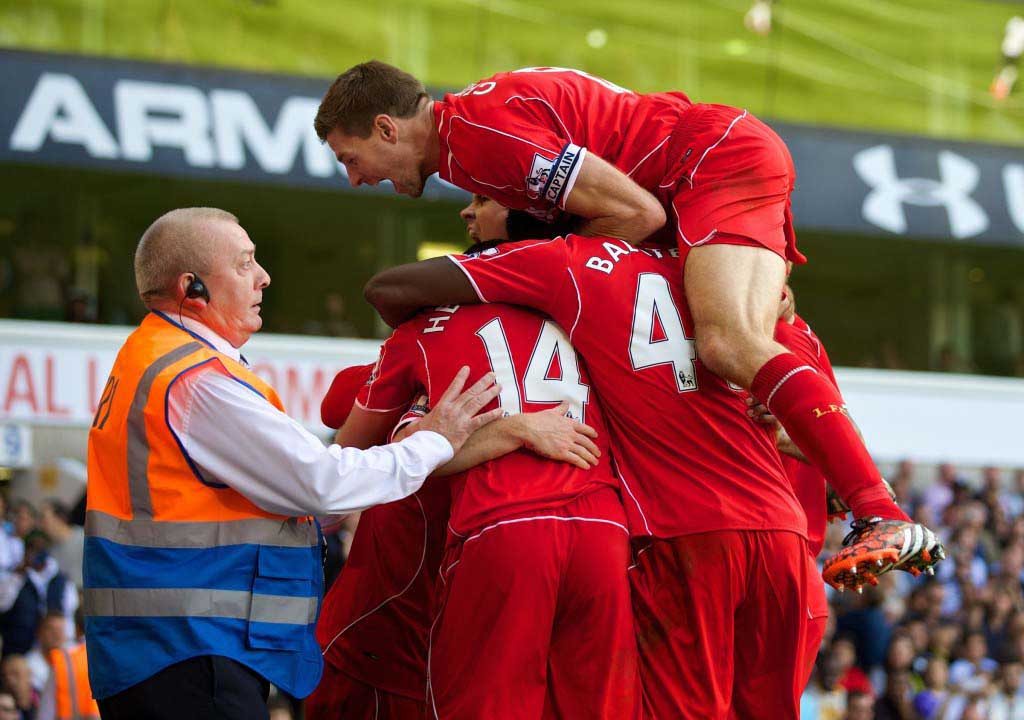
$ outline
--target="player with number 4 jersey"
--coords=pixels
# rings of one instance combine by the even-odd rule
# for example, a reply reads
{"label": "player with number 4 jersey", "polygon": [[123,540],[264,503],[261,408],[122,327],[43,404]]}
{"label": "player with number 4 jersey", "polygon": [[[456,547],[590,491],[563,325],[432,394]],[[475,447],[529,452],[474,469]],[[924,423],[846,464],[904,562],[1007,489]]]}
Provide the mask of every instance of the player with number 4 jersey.
{"label": "player with number 4 jersey", "polygon": [[515,303],[541,310],[564,328],[589,365],[604,406],[632,533],[652,540],[641,544],[637,564],[631,576],[645,695],[652,718],[726,718],[733,710],[742,718],[795,718],[801,693],[808,583],[821,581],[807,551],[805,517],[785,475],[770,432],[748,420],[744,395],[702,366],[693,351],[692,320],[682,297],[678,257],[674,249],[636,248],[623,241],[572,236],[502,244],[476,255],[433,260],[385,271],[371,299],[387,301],[387,286],[400,289],[401,301],[419,305],[444,296],[446,301]]}
{"label": "player with number 4 jersey", "polygon": [[384,345],[373,379],[361,392],[357,402],[366,410],[391,411],[424,392],[432,402],[461,365],[469,365],[474,376],[493,371],[501,390],[498,401],[508,414],[543,410],[567,403],[570,416],[595,428],[600,458],[590,470],[542,458],[524,448],[451,477],[450,537],[441,568],[437,617],[431,630],[428,648],[429,705],[432,716],[443,720],[560,717],[581,717],[614,720],[638,718],[640,699],[636,646],[626,569],[629,561],[628,532],[617,483],[610,469],[606,429],[588,377],[565,333],[554,322],[519,307],[479,306],[437,307],[400,326]]}

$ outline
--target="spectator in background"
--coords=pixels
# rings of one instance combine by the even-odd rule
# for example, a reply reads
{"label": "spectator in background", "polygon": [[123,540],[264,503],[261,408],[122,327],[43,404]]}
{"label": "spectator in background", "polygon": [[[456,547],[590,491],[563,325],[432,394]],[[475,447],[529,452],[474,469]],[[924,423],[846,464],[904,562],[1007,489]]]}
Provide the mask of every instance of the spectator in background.
{"label": "spectator in background", "polygon": [[948,707],[951,696],[951,692],[948,686],[949,669],[945,658],[933,657],[928,663],[924,673],[924,688],[913,697],[913,706],[918,715],[925,720],[940,720]]}
{"label": "spectator in background", "polygon": [[0,664],[0,675],[3,690],[11,694],[14,698],[22,720],[36,720],[39,702],[39,695],[31,685],[31,676],[29,667],[24,656],[19,654],[11,654],[4,657]]}
{"label": "spectator in background", "polygon": [[1022,688],[1022,674],[1024,667],[1019,659],[1014,659],[1001,666],[998,688],[989,700],[989,720],[1024,720],[1024,696],[1021,692]]}
{"label": "spectator in background", "polygon": [[944,463],[939,466],[937,482],[932,483],[925,487],[920,496],[919,504],[930,512],[935,519],[942,518],[946,509],[952,503],[954,494],[954,485],[961,480],[957,474],[955,469],[950,463]]}
{"label": "spectator in background", "polygon": [[51,666],[47,656],[50,649],[57,647],[63,647],[69,640],[66,630],[65,618],[60,611],[49,611],[39,625],[37,635],[37,644],[25,656],[30,669],[32,685],[34,689],[41,693],[51,680]]}
{"label": "spectator in background", "polygon": [[867,693],[850,693],[848,700],[847,711],[844,716],[844,720],[873,720],[876,716],[874,710],[874,702],[872,696]]}
{"label": "spectator in background", "polygon": [[870,680],[861,668],[856,665],[856,650],[853,641],[846,637],[838,637],[832,643],[830,652],[837,662],[841,670],[839,684],[848,692],[874,693]]}
{"label": "spectator in background", "polygon": [[21,714],[14,696],[9,692],[5,690],[0,692],[0,720],[21,720]]}
{"label": "spectator in background", "polygon": [[874,710],[876,720],[916,720],[916,714],[912,702],[914,695],[911,680],[911,673],[906,670],[897,670],[888,672],[885,689],[881,698],[875,703]]}
{"label": "spectator in background", "polygon": [[40,503],[39,521],[40,527],[51,539],[50,552],[60,568],[77,587],[83,587],[82,573],[84,546],[84,529],[80,526],[69,524],[69,510],[65,504],[56,499],[50,498]]}
{"label": "spectator in background", "polygon": [[940,348],[932,369],[943,372],[962,373],[969,373],[973,371],[972,363],[967,360],[950,344],[946,344]]}
{"label": "spectator in background", "polygon": [[877,695],[886,692],[893,676],[897,674],[904,674],[909,688],[911,685],[920,687],[920,680],[915,676],[911,677],[913,662],[916,654],[914,648],[913,642],[904,629],[898,629],[892,636],[886,652],[885,659],[882,666],[875,668],[871,674],[872,683]]}
{"label": "spectator in background", "polygon": [[14,534],[18,537],[24,540],[29,533],[37,527],[38,514],[35,508],[28,502],[24,500],[18,500],[13,505],[13,511],[14,515],[13,524]]}
{"label": "spectator in background", "polygon": [[840,680],[844,672],[842,661],[829,652],[819,664],[813,679],[805,694],[807,695],[807,712],[802,712],[802,717],[806,720],[841,720],[844,716],[845,709],[847,704],[847,691],[840,685]]}
{"label": "spectator in background", "polygon": [[27,654],[34,646],[39,625],[47,611],[58,611],[64,616],[67,634],[73,632],[73,617],[78,605],[78,594],[76,588],[60,570],[56,562],[48,552],[49,540],[42,531],[35,531],[26,538],[25,560],[17,572],[11,574],[0,586],[0,631],[3,639],[3,654]]}
{"label": "spectator in background", "polygon": [[890,483],[896,496],[897,501],[903,508],[912,508],[914,504],[913,491],[912,485],[915,469],[913,462],[905,459],[899,462],[894,473],[890,479]]}
{"label": "spectator in background", "polygon": [[84,637],[84,614],[79,611],[76,615],[76,635],[70,642],[63,632],[62,618],[58,616],[48,616],[40,633],[40,648],[51,671],[41,694],[38,720],[93,720],[100,717],[98,703],[94,700],[88,678],[88,662]]}
{"label": "spectator in background", "polygon": [[950,666],[949,679],[951,684],[957,686],[969,686],[973,684],[969,681],[983,679],[985,683],[995,675],[998,665],[992,658],[988,657],[988,646],[984,633],[979,631],[972,631],[965,637],[963,655]]}
{"label": "spectator in background", "polygon": [[1001,45],[1002,57],[1002,63],[994,78],[990,87],[990,92],[996,100],[1005,100],[1012,91],[1018,78],[1018,66],[1020,58],[1024,50],[1024,18],[1014,15],[1007,23],[1003,40]]}
{"label": "spectator in background", "polygon": [[883,594],[876,587],[867,587],[863,594],[853,596],[853,604],[850,609],[837,615],[837,632],[851,638],[856,648],[858,665],[870,675],[873,669],[883,664],[892,631],[891,623],[886,618],[882,606]]}
{"label": "spectator in background", "polygon": [[8,508],[6,495],[0,492],[0,575],[13,571],[21,564],[24,556],[24,547],[23,540],[15,534],[13,524],[7,520]]}
{"label": "spectator in background", "polygon": [[1019,469],[1014,472],[1012,486],[1001,494],[1000,499],[1007,517],[1011,523],[1024,513],[1024,470]]}
{"label": "spectator in background", "polygon": [[358,332],[354,324],[348,319],[344,299],[341,293],[332,292],[325,295],[322,319],[308,318],[302,324],[302,333],[307,334],[332,337],[358,337]]}

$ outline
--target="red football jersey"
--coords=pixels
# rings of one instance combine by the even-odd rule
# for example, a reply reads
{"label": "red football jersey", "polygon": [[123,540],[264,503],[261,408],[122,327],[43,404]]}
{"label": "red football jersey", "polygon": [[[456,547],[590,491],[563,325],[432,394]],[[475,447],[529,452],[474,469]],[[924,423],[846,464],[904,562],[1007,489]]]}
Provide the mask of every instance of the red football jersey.
{"label": "red football jersey", "polygon": [[681,289],[681,270],[677,250],[638,249],[623,241],[569,235],[562,239],[504,244],[475,256],[451,256],[470,278],[482,301],[522,304],[546,313],[569,332],[569,337],[587,362],[604,407],[633,532],[668,537],[718,530],[788,530],[806,534],[806,520],[786,477],[769,431],[749,421],[743,396],[700,364],[693,345],[693,324]]}
{"label": "red football jersey", "polygon": [[361,514],[349,555],[341,574],[325,596],[316,632],[325,660],[354,678],[376,688],[417,700],[423,700],[426,680],[427,639],[432,618],[432,597],[446,540],[449,503],[449,488],[443,483],[425,483],[418,492],[402,500],[368,509]]}
{"label": "red football jersey", "polygon": [[547,508],[559,506],[602,486],[618,487],[608,461],[608,435],[586,371],[560,326],[526,309],[503,306],[461,306],[439,308],[421,314],[399,327],[382,347],[379,362],[370,383],[363,390],[356,402],[368,410],[386,410],[404,405],[424,390],[433,405],[463,365],[471,367],[470,384],[492,369],[502,389],[497,401],[509,414],[545,410],[568,400],[572,417],[590,425],[599,433],[596,443],[603,453],[599,464],[588,470],[546,459],[522,449],[452,477],[450,530],[460,536],[505,519],[528,516]]}
{"label": "red football jersey", "polygon": [[[809,550],[816,557],[824,545],[827,521],[825,478],[814,465],[783,455],[783,465],[807,517]],[[804,320],[796,314],[792,324],[781,320],[776,324],[775,339],[805,362],[820,371],[838,388],[830,360],[823,345]]]}
{"label": "red football jersey", "polygon": [[671,138],[683,112],[692,104],[682,92],[638,94],[583,72],[564,68],[542,67],[499,73],[434,103],[434,112],[440,139],[439,175],[444,179],[470,192],[486,195],[508,207],[528,210],[545,217],[563,208],[587,152],[591,152],[617,167],[644,187],[655,192],[678,159],[672,157]]}

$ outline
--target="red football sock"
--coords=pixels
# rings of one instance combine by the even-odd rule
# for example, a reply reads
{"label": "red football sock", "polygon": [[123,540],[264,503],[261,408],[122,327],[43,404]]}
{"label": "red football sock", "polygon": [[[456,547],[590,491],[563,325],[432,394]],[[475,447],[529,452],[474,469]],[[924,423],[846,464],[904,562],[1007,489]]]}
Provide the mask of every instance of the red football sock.
{"label": "red football sock", "polygon": [[881,476],[846,412],[842,398],[831,382],[793,354],[787,352],[774,357],[761,367],[752,383],[751,392],[781,423],[793,441],[814,465],[818,467],[851,509],[855,517],[879,516],[888,519],[911,520],[892,500],[881,482]]}

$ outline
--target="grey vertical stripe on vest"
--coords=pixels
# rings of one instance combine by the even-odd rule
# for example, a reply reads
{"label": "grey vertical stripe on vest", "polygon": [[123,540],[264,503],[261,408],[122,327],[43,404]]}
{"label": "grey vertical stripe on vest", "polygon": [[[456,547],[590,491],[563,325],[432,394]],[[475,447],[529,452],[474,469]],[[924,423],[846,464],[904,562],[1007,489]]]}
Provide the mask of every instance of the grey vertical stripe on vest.
{"label": "grey vertical stripe on vest", "polygon": [[254,622],[308,625],[315,621],[318,603],[318,598],[254,594],[249,592],[199,588],[87,588],[83,591],[86,616],[127,617],[216,617],[248,620]]}
{"label": "grey vertical stripe on vest", "polygon": [[157,375],[171,365],[204,347],[200,342],[192,342],[179,347],[156,359],[144,372],[138,384],[129,410],[127,426],[127,461],[129,489],[133,515],[152,518],[153,511],[147,472],[150,446],[146,432],[144,412],[148,403],[150,391]]}
{"label": "grey vertical stripe on vest", "polygon": [[159,548],[207,548],[249,544],[296,548],[316,546],[319,542],[315,524],[300,518],[279,519],[259,518],[205,522],[191,521],[157,521],[147,518],[124,520],[97,510],[89,510],[86,514],[85,532],[87,536],[101,538],[124,545]]}
{"label": "grey vertical stripe on vest", "polygon": [[66,648],[61,648],[60,650],[64,657],[69,687],[71,706],[71,716],[72,720],[81,720],[81,716],[79,712],[79,708],[77,694],[77,689],[75,679],[75,670],[72,663],[72,659],[70,654]]}

